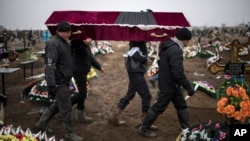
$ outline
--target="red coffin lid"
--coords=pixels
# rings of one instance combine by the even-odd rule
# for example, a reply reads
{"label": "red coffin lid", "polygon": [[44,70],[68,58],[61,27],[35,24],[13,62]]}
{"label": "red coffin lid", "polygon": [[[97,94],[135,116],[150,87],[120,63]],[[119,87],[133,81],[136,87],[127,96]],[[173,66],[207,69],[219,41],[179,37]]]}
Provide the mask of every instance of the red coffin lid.
{"label": "red coffin lid", "polygon": [[81,39],[89,37],[95,40],[123,40],[146,41],[161,41],[166,40],[175,35],[177,30],[182,27],[190,27],[190,25],[183,14],[184,13],[172,12],[151,12],[149,17],[152,17],[152,20],[156,20],[154,24],[129,24],[131,19],[134,20],[141,20],[139,16],[141,12],[126,12],[127,15],[124,16],[123,23],[116,23],[117,20],[121,13],[124,14],[124,12],[106,11],[54,11],[49,17],[45,23],[52,35],[56,34],[56,26],[60,21],[65,20],[69,22],[72,26],[72,34],[71,39]]}

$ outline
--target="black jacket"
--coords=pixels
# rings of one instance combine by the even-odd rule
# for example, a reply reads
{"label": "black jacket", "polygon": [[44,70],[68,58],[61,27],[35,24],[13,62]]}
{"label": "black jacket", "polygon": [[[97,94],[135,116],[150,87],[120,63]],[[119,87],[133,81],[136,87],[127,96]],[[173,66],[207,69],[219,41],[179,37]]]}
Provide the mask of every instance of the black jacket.
{"label": "black jacket", "polygon": [[167,41],[160,44],[160,48],[161,48],[159,56],[160,56],[159,71],[159,88],[161,92],[171,93],[176,92],[177,88],[180,88],[182,85],[187,91],[191,91],[192,89],[191,85],[187,79],[186,75],[184,74],[183,59],[183,52],[179,45],[171,39]]}
{"label": "black jacket", "polygon": [[92,66],[99,70],[101,69],[101,66],[94,57],[89,46],[84,43],[83,40],[72,40],[71,43],[72,52],[73,62],[73,71],[75,72],[79,72],[88,73],[90,71],[91,67]]}
{"label": "black jacket", "polygon": [[130,49],[127,54],[128,56],[126,63],[127,72],[132,73],[146,73],[147,69],[147,48],[145,43],[143,42],[130,42]]}
{"label": "black jacket", "polygon": [[45,50],[45,56],[44,60],[45,64],[45,77],[48,86],[64,85],[68,85],[71,80],[72,76],[72,67],[71,50],[69,44],[63,39],[60,36],[56,35],[50,39],[46,45]]}

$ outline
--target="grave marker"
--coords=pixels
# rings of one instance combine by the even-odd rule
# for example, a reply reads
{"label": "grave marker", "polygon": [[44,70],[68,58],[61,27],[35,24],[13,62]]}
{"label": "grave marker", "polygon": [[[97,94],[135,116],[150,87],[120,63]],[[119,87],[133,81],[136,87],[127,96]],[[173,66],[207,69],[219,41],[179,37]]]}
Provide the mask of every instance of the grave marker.
{"label": "grave marker", "polygon": [[230,45],[231,50],[230,61],[231,62],[224,64],[226,65],[220,64],[219,64],[216,62],[212,63],[209,67],[208,69],[212,74],[216,74],[223,71],[227,74],[232,75],[243,75],[245,72],[246,71],[250,72],[250,65],[243,63],[241,63],[237,62],[238,57],[238,53],[242,46],[239,41],[240,40],[236,39],[235,40],[234,39]]}

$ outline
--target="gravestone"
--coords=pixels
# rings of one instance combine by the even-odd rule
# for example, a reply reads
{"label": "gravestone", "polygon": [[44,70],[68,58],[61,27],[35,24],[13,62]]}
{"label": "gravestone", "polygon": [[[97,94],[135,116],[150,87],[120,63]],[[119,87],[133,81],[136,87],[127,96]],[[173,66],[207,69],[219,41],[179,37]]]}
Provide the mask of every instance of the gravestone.
{"label": "gravestone", "polygon": [[230,45],[231,50],[230,61],[228,63],[224,64],[219,64],[216,62],[215,62],[208,67],[208,70],[213,74],[217,74],[219,72],[225,72],[225,74],[234,75],[242,75],[246,72],[244,71],[250,72],[250,66],[249,64],[237,62],[238,58],[238,55],[239,51],[242,47],[238,39],[234,39]]}

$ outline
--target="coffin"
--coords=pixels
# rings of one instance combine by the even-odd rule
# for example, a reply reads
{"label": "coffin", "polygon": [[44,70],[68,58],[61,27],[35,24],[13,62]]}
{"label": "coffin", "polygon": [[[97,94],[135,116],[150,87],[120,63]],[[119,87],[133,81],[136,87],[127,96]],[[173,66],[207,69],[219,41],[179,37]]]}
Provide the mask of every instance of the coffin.
{"label": "coffin", "polygon": [[60,21],[65,20],[69,22],[72,26],[72,34],[71,39],[83,39],[89,37],[95,40],[104,40],[127,41],[163,41],[168,39],[174,36],[177,30],[182,27],[186,27],[190,28],[190,24],[186,19],[183,13],[173,12],[136,12],[126,12],[104,11],[54,11],[48,18],[45,23],[52,35],[56,34],[56,26]]}

